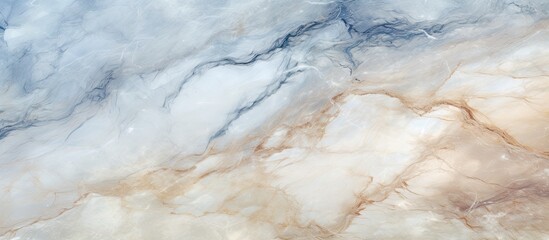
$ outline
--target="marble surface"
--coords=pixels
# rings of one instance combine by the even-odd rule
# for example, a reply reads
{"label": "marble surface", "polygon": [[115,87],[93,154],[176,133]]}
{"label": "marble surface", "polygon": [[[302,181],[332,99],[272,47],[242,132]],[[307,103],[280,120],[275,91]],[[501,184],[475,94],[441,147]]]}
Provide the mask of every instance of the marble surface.
{"label": "marble surface", "polygon": [[354,1],[330,0],[231,0],[81,0],[1,0],[0,5],[0,234],[1,240],[116,239],[258,239],[549,239],[549,2],[544,0],[391,0]]}

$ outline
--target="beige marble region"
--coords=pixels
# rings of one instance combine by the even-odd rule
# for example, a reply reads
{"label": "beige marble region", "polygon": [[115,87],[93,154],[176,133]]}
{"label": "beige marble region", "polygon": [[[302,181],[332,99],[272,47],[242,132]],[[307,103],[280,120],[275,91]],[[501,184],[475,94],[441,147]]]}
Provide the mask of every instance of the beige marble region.
{"label": "beige marble region", "polygon": [[[61,167],[48,167],[40,159],[45,150],[21,155],[14,161],[2,163],[2,168],[9,169],[2,186],[0,226],[0,239],[22,240],[27,239],[216,239],[222,240],[293,239],[549,239],[549,22],[520,16],[512,20],[503,14],[493,20],[459,27],[444,36],[413,40],[397,48],[374,46],[353,53],[359,65],[351,71],[333,64],[340,56],[328,49],[310,59],[305,49],[298,69],[316,68],[317,73],[306,77],[310,82],[298,91],[264,102],[264,109],[230,126],[223,137],[213,138],[199,151],[176,150],[203,141],[188,134],[179,146],[177,131],[199,132],[206,128],[199,124],[210,115],[166,129],[156,127],[152,120],[155,112],[141,111],[134,116],[145,116],[136,129],[150,129],[152,133],[125,138],[116,150],[98,155],[78,142],[79,136],[75,135],[73,147],[54,156],[67,156],[68,162],[55,162]],[[228,70],[213,74],[216,79],[230,78],[245,79],[267,74],[260,65],[251,75],[239,75]],[[109,163],[93,169],[94,161],[103,161],[107,155],[122,159],[124,155],[133,157],[121,164]],[[79,155],[72,152],[89,154],[94,159],[85,175],[74,171],[88,167],[77,162]],[[105,135],[94,135],[98,145],[107,146],[114,137],[103,137],[120,128],[107,128]],[[179,112],[176,101],[171,111],[177,120],[194,114],[192,109]],[[330,41],[332,30],[307,49],[313,51]],[[244,34],[250,26],[236,22],[233,34]],[[192,93],[183,93],[177,99],[191,99]],[[132,141],[138,144],[133,148],[119,147]],[[121,117],[115,125],[130,124]],[[126,101],[121,94],[119,106]],[[278,102],[284,102],[284,107],[276,107]],[[247,125],[259,118],[260,123]]]}

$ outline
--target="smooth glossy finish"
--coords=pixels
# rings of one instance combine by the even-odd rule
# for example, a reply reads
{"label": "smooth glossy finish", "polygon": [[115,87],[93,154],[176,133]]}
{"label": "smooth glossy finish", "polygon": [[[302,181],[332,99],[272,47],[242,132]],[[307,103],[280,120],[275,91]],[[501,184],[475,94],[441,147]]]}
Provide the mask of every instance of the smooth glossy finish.
{"label": "smooth glossy finish", "polygon": [[542,0],[476,0],[314,1],[143,0],[49,1],[2,0],[0,9],[0,240],[117,239],[197,239],[202,240],[329,239],[549,239],[549,18],[549,2]]}

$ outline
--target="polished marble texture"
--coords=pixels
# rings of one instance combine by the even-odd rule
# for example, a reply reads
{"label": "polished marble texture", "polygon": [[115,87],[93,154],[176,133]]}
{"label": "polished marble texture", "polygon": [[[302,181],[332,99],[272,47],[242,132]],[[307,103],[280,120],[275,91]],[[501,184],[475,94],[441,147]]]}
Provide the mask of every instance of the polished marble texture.
{"label": "polished marble texture", "polygon": [[0,240],[117,239],[251,239],[549,239],[549,1],[540,0],[366,0],[362,1],[324,0],[231,0],[100,0],[80,1],[2,0],[0,10]]}

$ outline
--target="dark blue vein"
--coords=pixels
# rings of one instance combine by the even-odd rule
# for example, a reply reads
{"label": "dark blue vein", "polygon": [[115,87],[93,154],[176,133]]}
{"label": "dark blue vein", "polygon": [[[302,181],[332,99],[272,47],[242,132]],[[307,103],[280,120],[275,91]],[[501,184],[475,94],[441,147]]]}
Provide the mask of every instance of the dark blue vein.
{"label": "dark blue vein", "polygon": [[225,135],[231,125],[236,121],[243,115],[250,111],[259,105],[270,97],[275,94],[281,89],[283,85],[287,84],[289,79],[295,74],[303,72],[303,70],[296,70],[287,73],[282,79],[275,81],[267,86],[264,91],[259,94],[253,101],[237,109],[231,114],[229,118],[224,125],[217,130],[209,139],[208,143],[215,139]]}
{"label": "dark blue vein", "polygon": [[[98,84],[93,88],[89,91],[85,93],[83,98],[77,103],[71,106],[71,107],[66,113],[61,116],[54,118],[42,120],[38,119],[29,119],[30,110],[28,110],[22,118],[22,119],[13,123],[0,127],[0,140],[1,140],[8,136],[12,132],[18,130],[24,129],[37,126],[44,123],[59,121],[67,118],[71,116],[76,110],[79,106],[87,102],[99,103],[106,99],[109,95],[108,90],[108,86],[112,83],[115,78],[113,75],[115,70],[110,70],[106,72],[106,76],[100,80]],[[0,124],[5,124],[6,120],[0,120]]]}
{"label": "dark blue vein", "polygon": [[248,65],[260,60],[266,60],[279,51],[286,48],[290,47],[294,39],[312,31],[323,28],[327,25],[328,20],[323,21],[315,21],[302,25],[301,25],[294,30],[282,37],[275,40],[269,48],[258,53],[253,53],[243,59],[227,58],[223,58],[219,60],[205,62],[194,67],[190,74],[187,75],[179,85],[176,91],[166,97],[162,107],[170,108],[168,107],[174,99],[177,98],[186,83],[190,81],[194,76],[201,73],[205,70],[220,66],[231,65]]}

